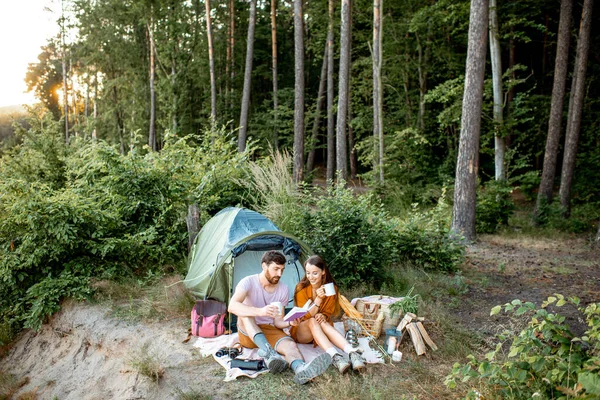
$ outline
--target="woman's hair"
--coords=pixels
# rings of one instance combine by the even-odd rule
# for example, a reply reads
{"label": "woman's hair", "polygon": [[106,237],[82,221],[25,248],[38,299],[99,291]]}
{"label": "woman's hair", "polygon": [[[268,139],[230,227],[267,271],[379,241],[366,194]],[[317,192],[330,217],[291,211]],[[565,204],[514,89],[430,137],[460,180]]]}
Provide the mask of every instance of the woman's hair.
{"label": "woman's hair", "polygon": [[[313,265],[317,267],[321,270],[325,272],[324,278],[322,284],[333,282],[337,290],[337,285],[330,272],[330,271],[325,262],[319,255],[313,255],[305,262],[304,267],[306,268],[307,265]],[[311,284],[305,275],[300,282],[296,285],[295,293],[297,293]]]}

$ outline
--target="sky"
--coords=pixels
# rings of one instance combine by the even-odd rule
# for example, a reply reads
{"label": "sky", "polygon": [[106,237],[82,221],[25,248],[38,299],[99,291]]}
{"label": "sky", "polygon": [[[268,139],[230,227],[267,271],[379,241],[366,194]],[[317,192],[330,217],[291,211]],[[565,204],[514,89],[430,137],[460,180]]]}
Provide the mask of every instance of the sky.
{"label": "sky", "polygon": [[57,16],[44,8],[56,11],[60,8],[59,0],[0,0],[0,107],[12,105],[31,104],[35,101],[33,94],[25,94],[26,86],[24,79],[29,63],[38,61],[37,56],[41,52],[40,47],[44,45],[49,37],[54,36],[59,30],[56,22]]}

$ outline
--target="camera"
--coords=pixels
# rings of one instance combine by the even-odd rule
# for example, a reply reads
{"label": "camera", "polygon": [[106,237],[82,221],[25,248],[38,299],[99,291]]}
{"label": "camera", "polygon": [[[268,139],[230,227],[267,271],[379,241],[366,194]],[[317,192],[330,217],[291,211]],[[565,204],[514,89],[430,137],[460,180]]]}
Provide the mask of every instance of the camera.
{"label": "camera", "polygon": [[218,357],[228,356],[229,358],[233,359],[240,355],[242,351],[238,348],[228,347],[223,347],[214,354]]}

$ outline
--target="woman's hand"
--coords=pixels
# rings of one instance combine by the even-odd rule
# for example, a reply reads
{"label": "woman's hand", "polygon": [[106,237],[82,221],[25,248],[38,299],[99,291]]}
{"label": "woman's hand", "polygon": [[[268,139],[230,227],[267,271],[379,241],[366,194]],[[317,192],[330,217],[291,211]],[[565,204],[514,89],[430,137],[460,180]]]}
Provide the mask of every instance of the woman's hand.
{"label": "woman's hand", "polygon": [[320,323],[326,322],[326,318],[324,314],[320,313],[317,313],[314,317],[317,322]]}
{"label": "woman's hand", "polygon": [[300,319],[294,319],[296,320],[289,321],[290,326],[298,326],[300,322]]}
{"label": "woman's hand", "polygon": [[320,286],[316,291],[316,296],[322,300],[326,297],[325,290],[323,286]]}

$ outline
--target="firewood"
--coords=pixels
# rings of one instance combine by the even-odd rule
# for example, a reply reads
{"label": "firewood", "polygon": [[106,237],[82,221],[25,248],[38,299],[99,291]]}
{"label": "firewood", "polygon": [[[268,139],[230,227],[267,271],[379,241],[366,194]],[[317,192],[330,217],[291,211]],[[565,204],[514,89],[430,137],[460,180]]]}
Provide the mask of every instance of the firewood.
{"label": "firewood", "polygon": [[420,321],[416,323],[416,324],[420,332],[422,337],[432,350],[437,350],[438,348],[437,346],[430,337],[425,329],[425,328],[421,322]]}
{"label": "firewood", "polygon": [[410,335],[417,355],[421,355],[425,354],[426,350],[425,344],[418,328],[415,323],[409,323],[406,328]]}
{"label": "firewood", "polygon": [[398,325],[396,329],[398,332],[402,332],[402,331],[413,319],[414,314],[410,313],[407,313],[403,318]]}

